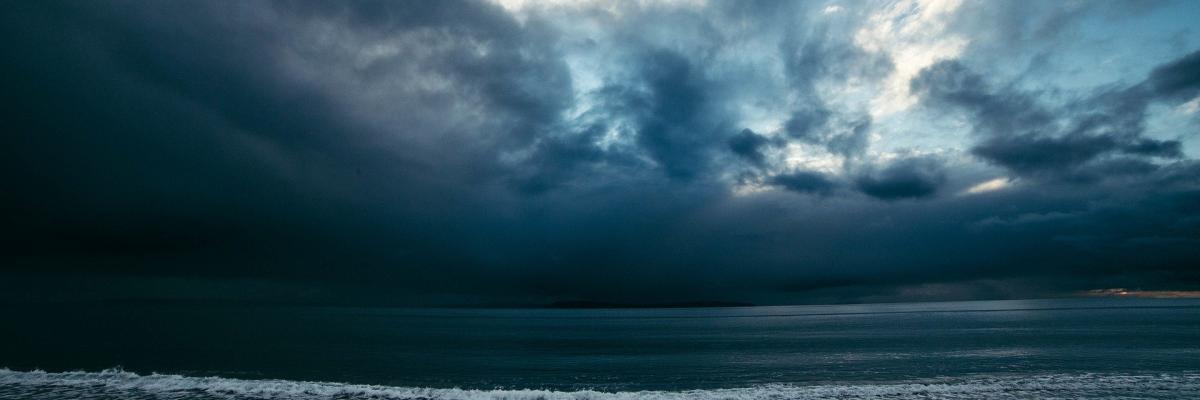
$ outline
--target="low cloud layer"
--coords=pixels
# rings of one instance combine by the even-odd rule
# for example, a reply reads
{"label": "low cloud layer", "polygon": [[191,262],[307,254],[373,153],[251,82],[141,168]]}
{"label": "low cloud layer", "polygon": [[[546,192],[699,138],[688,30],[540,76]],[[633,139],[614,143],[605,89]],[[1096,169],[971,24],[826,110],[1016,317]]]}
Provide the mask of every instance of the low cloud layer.
{"label": "low cloud layer", "polygon": [[0,28],[9,51],[0,66],[0,85],[9,115],[0,148],[0,171],[8,187],[0,202],[7,220],[0,271],[6,301],[136,298],[220,299],[381,304],[533,304],[558,300],[649,302],[717,300],[765,303],[918,300],[1054,296],[1107,287],[1183,290],[1200,289],[1200,139],[1200,35],[1177,15],[1194,15],[1194,3],[1120,4],[926,1],[818,3],[765,2],[495,3],[482,1],[378,2],[102,2],[17,2],[0,6]]}

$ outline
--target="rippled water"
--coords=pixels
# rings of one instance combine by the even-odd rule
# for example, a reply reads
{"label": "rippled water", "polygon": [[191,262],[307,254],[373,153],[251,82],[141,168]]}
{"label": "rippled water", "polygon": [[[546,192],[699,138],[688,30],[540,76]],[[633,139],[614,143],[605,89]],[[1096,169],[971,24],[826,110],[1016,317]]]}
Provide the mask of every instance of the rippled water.
{"label": "rippled water", "polygon": [[0,340],[0,398],[447,398],[718,398],[741,399],[868,398],[1200,398],[1200,300],[1074,299],[1060,300],[701,309],[599,310],[498,309],[490,310],[199,306],[72,306],[8,308]]}

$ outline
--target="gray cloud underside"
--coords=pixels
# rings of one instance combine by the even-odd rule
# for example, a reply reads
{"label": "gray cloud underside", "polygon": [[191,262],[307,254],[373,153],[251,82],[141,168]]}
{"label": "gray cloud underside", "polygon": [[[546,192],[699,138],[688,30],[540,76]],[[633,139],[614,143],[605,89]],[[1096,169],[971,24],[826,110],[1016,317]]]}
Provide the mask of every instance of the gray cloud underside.
{"label": "gray cloud underside", "polygon": [[[835,27],[780,17],[815,11],[784,2],[733,2],[699,10],[632,8],[592,42],[567,40],[549,12],[519,19],[497,5],[474,2],[114,2],[15,2],[0,6],[0,26],[7,48],[0,75],[8,115],[0,156],[6,191],[0,204],[7,218],[3,262],[12,298],[68,297],[92,279],[110,283],[95,296],[239,296],[261,292],[282,298],[405,303],[539,301],[548,299],[822,301],[1035,296],[1108,286],[1198,287],[1200,276],[1200,167],[1175,140],[1154,139],[1144,132],[1152,106],[1177,106],[1200,95],[1200,53],[1184,54],[1127,83],[1104,86],[1065,101],[975,72],[966,60],[945,60],[922,70],[910,83],[920,107],[967,120],[967,160],[1008,173],[1015,184],[1002,191],[966,196],[957,194],[974,182],[946,156],[911,152],[884,159],[869,151],[878,124],[865,111],[839,108],[819,86],[884,76],[895,70],[892,59],[860,50]],[[715,55],[745,36],[766,42],[778,65],[723,65]],[[751,130],[740,105],[789,98],[778,132]],[[587,91],[569,64],[575,51],[602,55],[604,80]],[[788,164],[787,152],[796,145],[841,160],[838,173]],[[738,31],[726,27],[746,20],[757,22]]]}

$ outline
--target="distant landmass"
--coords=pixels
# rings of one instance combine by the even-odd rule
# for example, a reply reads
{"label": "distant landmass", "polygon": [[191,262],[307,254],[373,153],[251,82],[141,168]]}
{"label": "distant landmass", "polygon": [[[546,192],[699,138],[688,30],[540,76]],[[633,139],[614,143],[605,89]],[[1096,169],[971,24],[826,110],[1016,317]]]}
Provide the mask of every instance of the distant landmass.
{"label": "distant landmass", "polygon": [[750,303],[740,302],[718,301],[699,301],[679,302],[657,303],[628,303],[612,302],[590,301],[557,301],[547,305],[548,308],[580,309],[597,308],[694,308],[717,307],[751,307],[756,305]]}

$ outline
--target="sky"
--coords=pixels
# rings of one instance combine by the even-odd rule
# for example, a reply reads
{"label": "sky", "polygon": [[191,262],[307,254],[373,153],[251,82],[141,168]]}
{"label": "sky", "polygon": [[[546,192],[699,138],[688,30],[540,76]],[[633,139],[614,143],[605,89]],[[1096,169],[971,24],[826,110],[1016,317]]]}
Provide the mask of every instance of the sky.
{"label": "sky", "polygon": [[734,301],[773,304],[1055,297],[1114,288],[1186,291],[1200,289],[1200,92],[1200,1],[547,1],[154,2],[23,1],[0,4],[0,91],[5,107],[0,148],[4,236],[0,249],[0,301],[211,300],[400,305],[502,305],[574,300],[629,302]]}

